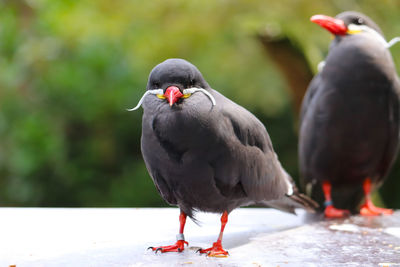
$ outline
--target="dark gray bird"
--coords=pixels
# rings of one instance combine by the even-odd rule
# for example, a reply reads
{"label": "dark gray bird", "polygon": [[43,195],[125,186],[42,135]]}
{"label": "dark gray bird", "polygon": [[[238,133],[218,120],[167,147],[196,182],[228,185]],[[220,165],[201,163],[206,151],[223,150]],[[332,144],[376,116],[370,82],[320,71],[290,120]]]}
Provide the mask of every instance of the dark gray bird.
{"label": "dark gray bird", "polygon": [[221,213],[221,231],[218,239],[210,249],[201,249],[199,253],[205,253],[209,256],[226,256],[227,252],[223,249],[221,244],[223,232],[229,213],[237,207],[254,204],[266,205],[293,213],[296,207],[314,210],[316,203],[299,193],[291,178],[282,167],[274,151],[268,134],[262,123],[247,110],[231,101],[210,87],[196,67],[187,61],[180,59],[168,59],[155,67],[150,74],[145,94],[135,109],[143,103],[142,137],[141,142],[142,153],[149,173],[162,197],[170,204],[180,206],[180,231],[177,237],[177,243],[171,246],[152,247],[155,252],[183,251],[185,243],[183,233],[186,216],[193,218],[194,211]]}
{"label": "dark gray bird", "polygon": [[[310,84],[303,101],[301,114],[299,152],[301,176],[308,188],[312,190],[311,196],[319,202],[325,201],[325,217],[341,217],[359,210],[362,215],[392,214],[391,210],[378,208],[373,205],[370,198],[371,189],[379,186],[387,175],[395,159],[399,143],[399,104],[400,84],[389,48],[398,38],[386,43],[381,30],[368,16],[355,12],[344,12],[334,18],[322,15],[313,16],[311,20],[331,32],[335,36],[322,69],[314,78]],[[364,202],[360,208],[363,197]]]}

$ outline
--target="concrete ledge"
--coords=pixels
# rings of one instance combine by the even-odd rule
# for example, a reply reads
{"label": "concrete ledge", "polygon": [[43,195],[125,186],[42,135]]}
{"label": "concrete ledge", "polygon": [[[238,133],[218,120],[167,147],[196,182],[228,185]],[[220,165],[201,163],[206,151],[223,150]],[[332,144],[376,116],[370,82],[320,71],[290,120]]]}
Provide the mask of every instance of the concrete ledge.
{"label": "concrete ledge", "polygon": [[190,247],[180,254],[175,253],[157,254],[145,249],[150,246],[169,245],[174,243],[178,227],[179,210],[175,208],[112,209],[0,208],[0,215],[2,219],[0,231],[0,266],[150,266],[320,266],[393,266],[400,265],[400,211],[391,216],[368,218],[356,216],[343,220],[319,221],[318,217],[307,216],[302,210],[297,216],[270,209],[248,208],[235,210],[231,213],[225,232],[223,244],[230,254],[228,258],[208,258],[194,253],[200,247],[209,247],[217,238],[220,226],[219,215],[199,213],[197,217],[201,224],[201,228],[188,219],[184,234]]}

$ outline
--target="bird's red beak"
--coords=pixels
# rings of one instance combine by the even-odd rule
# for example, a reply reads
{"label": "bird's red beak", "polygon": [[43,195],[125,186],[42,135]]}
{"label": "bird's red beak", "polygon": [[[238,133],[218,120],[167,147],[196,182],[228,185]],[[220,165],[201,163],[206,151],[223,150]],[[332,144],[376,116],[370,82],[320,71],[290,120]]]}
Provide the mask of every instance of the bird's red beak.
{"label": "bird's red beak", "polygon": [[343,21],[342,20],[327,16],[323,15],[314,15],[309,19],[313,22],[317,24],[331,32],[332,34],[337,35],[345,35],[347,32],[347,27]]}
{"label": "bird's red beak", "polygon": [[179,89],[178,87],[174,86],[169,86],[166,90],[164,94],[165,97],[167,98],[170,105],[171,106],[179,100],[183,95]]}

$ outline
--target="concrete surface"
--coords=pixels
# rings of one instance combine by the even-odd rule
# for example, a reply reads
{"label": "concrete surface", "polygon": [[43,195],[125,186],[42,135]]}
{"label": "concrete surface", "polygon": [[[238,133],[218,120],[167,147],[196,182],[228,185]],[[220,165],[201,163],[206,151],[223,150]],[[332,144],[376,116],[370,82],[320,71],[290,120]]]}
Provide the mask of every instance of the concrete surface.
{"label": "concrete surface", "polygon": [[229,258],[211,258],[194,253],[199,247],[208,248],[217,238],[220,227],[219,215],[198,213],[199,226],[188,220],[184,234],[190,246],[182,253],[174,253],[156,254],[145,249],[150,246],[169,245],[174,243],[179,224],[178,220],[179,210],[174,208],[152,209],[75,209],[29,208],[0,208],[0,266],[150,266],[322,266],[400,266],[400,210],[391,216],[368,218],[357,216],[344,220],[319,221],[318,216],[309,216],[299,209],[299,217],[270,209],[249,208],[236,210],[231,213],[225,232],[223,244],[230,254]]}

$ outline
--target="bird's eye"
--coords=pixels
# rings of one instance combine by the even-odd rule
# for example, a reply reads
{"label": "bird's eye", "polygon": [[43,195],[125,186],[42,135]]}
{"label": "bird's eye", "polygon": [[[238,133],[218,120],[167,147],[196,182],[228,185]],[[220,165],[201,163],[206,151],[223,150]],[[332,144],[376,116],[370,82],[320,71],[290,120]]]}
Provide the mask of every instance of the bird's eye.
{"label": "bird's eye", "polygon": [[195,79],[191,79],[190,81],[190,85],[193,86],[194,86],[196,82]]}
{"label": "bird's eye", "polygon": [[356,18],[354,22],[355,24],[360,25],[364,24],[364,20],[361,18]]}
{"label": "bird's eye", "polygon": [[154,88],[159,88],[160,87],[158,82],[154,82],[153,85]]}

